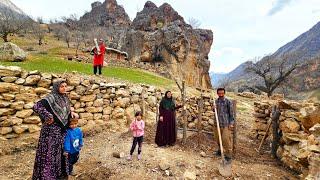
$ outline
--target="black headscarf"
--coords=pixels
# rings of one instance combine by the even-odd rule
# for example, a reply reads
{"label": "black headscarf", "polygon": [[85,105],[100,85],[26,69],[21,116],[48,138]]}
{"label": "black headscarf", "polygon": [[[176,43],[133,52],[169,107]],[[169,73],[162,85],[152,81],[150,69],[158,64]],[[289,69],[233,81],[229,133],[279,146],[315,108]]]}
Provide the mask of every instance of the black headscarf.
{"label": "black headscarf", "polygon": [[162,98],[161,103],[162,108],[167,109],[169,109],[174,110],[175,108],[175,104],[173,99],[171,95],[170,99],[168,96],[168,93],[172,91],[166,91],[165,96]]}
{"label": "black headscarf", "polygon": [[70,107],[70,102],[68,98],[65,94],[61,94],[59,91],[59,88],[62,83],[67,83],[64,81],[57,81],[53,84],[53,88],[51,93],[47,95],[47,96],[43,99],[47,101],[52,111],[52,112],[61,123],[65,126],[67,125],[69,116],[71,112]]}

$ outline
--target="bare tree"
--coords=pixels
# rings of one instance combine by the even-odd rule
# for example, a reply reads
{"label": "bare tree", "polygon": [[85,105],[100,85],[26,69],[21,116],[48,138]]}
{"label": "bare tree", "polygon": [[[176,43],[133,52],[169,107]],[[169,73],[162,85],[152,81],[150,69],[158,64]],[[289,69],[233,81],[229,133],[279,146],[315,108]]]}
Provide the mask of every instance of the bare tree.
{"label": "bare tree", "polygon": [[297,68],[299,64],[295,61],[289,61],[290,57],[294,56],[293,55],[289,56],[288,55],[284,55],[279,59],[274,59],[273,57],[269,56],[264,57],[261,61],[257,61],[251,65],[246,69],[247,71],[252,73],[263,79],[263,85],[256,84],[256,88],[262,91],[267,93],[268,97],[270,97],[276,88],[287,79],[292,72]]}
{"label": "bare tree", "polygon": [[40,24],[44,24],[44,21],[42,17],[37,17],[36,19],[36,23],[37,22]]}
{"label": "bare tree", "polygon": [[75,42],[76,50],[76,56],[78,56],[78,51],[81,44],[83,40],[84,34],[83,32],[79,31],[75,31],[72,35],[73,41]]}
{"label": "bare tree", "polygon": [[70,42],[72,37],[71,33],[67,28],[63,28],[61,34],[62,32],[62,36],[64,40],[67,44],[68,49],[70,46]]}
{"label": "bare tree", "polygon": [[226,76],[219,80],[219,82],[217,83],[219,87],[222,87],[229,91],[231,91],[231,85],[232,81],[230,77],[226,75]]}
{"label": "bare tree", "polygon": [[201,22],[197,19],[191,17],[191,18],[188,19],[188,23],[195,29],[199,28],[201,24]]}
{"label": "bare tree", "polygon": [[30,19],[25,16],[19,14],[12,10],[8,8],[3,8],[1,13],[0,14],[0,35],[4,41],[4,42],[8,42],[8,35],[11,34],[17,33],[23,30],[26,26],[30,20]]}
{"label": "bare tree", "polygon": [[32,26],[32,31],[34,35],[38,40],[38,44],[39,46],[43,44],[43,40],[46,32],[46,30],[41,27],[41,24],[37,23],[33,23]]}

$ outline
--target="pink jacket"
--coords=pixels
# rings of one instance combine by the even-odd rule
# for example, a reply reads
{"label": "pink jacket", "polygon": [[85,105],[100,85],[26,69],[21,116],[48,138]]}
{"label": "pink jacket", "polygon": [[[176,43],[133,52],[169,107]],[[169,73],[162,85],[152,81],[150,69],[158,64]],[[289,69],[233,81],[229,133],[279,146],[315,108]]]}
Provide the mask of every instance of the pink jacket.
{"label": "pink jacket", "polygon": [[135,118],[130,125],[130,128],[133,134],[133,137],[139,137],[144,135],[144,130],[145,124],[143,120],[137,121]]}

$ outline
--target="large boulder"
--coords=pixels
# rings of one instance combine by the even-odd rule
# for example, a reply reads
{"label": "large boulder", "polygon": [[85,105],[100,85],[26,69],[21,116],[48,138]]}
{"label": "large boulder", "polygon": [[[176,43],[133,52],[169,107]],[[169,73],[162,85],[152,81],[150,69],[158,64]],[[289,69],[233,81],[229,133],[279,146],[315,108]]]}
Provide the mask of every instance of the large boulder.
{"label": "large boulder", "polygon": [[22,61],[26,60],[27,54],[20,48],[16,45],[10,42],[5,42],[7,43],[3,43],[0,47],[0,60],[11,61]]}

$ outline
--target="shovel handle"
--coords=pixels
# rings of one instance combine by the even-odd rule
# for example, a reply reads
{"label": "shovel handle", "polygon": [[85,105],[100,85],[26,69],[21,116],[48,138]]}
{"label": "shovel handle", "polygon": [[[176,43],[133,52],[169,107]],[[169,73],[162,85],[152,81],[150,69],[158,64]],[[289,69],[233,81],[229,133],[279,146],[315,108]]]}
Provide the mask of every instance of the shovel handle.
{"label": "shovel handle", "polygon": [[223,162],[224,160],[224,154],[222,140],[220,126],[218,117],[217,110],[216,106],[215,99],[213,99],[214,103],[215,114],[217,127],[218,133],[219,142],[220,146],[221,155]]}

